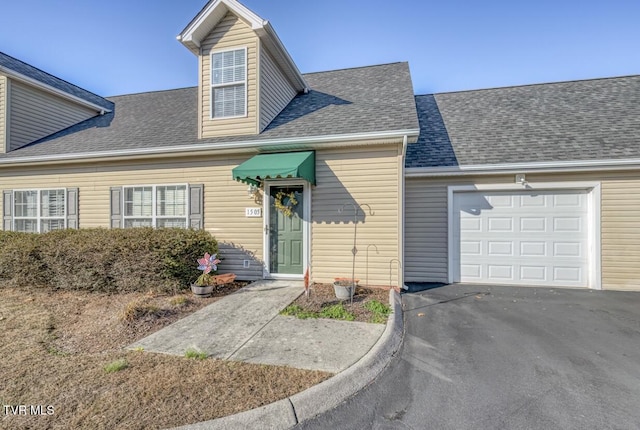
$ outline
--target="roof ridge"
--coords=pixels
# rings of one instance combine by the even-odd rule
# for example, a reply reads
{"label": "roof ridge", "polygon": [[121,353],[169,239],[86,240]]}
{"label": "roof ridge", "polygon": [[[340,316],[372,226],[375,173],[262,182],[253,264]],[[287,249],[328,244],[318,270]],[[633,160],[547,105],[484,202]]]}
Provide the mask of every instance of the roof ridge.
{"label": "roof ridge", "polygon": [[144,91],[124,94],[112,95],[105,98],[109,99],[130,96],[136,96],[141,95],[158,93],[176,91],[191,89],[196,89],[199,87],[197,86],[191,86],[175,88],[156,90]]}
{"label": "roof ridge", "polygon": [[308,76],[308,75],[328,73],[342,71],[354,70],[359,69],[363,69],[379,67],[392,65],[403,64],[408,64],[408,61],[395,61],[397,62],[392,62],[370,65],[349,67],[320,71],[303,73],[303,76]]}
{"label": "roof ridge", "polygon": [[507,89],[540,86],[548,86],[575,83],[611,80],[640,77],[640,74],[634,74],[630,75],[626,75],[607,77],[590,78],[561,81],[543,82],[517,85],[513,85],[494,87],[472,89],[453,91],[449,91],[430,93],[416,94],[415,97],[434,95],[456,94],[463,93],[490,91]]}

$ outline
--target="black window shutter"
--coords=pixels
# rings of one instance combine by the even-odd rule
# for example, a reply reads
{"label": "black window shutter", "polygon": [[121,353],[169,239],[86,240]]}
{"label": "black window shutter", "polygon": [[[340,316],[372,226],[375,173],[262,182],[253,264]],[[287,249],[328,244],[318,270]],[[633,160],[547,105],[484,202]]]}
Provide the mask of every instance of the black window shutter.
{"label": "black window shutter", "polygon": [[3,230],[7,231],[11,231],[13,223],[12,224],[13,204],[13,190],[3,190]]}
{"label": "black window shutter", "polygon": [[203,190],[204,192],[204,184],[197,184],[195,185],[189,185],[189,227],[196,229],[204,229],[204,205],[203,201],[204,197]]}
{"label": "black window shutter", "polygon": [[79,216],[78,212],[79,198],[79,192],[78,188],[67,188],[66,191],[67,220],[67,228],[75,229],[79,229]]}
{"label": "black window shutter", "polygon": [[122,187],[112,187],[110,190],[110,228],[124,228],[123,222],[122,193]]}

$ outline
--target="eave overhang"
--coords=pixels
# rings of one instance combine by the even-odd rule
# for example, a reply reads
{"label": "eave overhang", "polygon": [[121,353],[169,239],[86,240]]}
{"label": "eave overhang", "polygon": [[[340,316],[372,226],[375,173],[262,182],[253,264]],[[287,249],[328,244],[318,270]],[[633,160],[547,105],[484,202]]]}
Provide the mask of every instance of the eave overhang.
{"label": "eave overhang", "polygon": [[401,144],[408,138],[410,142],[416,140],[419,133],[417,129],[391,131],[292,138],[242,141],[223,143],[219,142],[150,148],[145,148],[78,153],[0,158],[0,167],[23,166],[37,166],[53,164],[87,163],[109,161],[148,159],[172,157],[170,158],[210,155],[243,154],[253,154],[273,152],[312,150],[356,146],[361,146],[391,144]]}
{"label": "eave overhang", "polygon": [[531,162],[494,164],[474,165],[444,166],[438,167],[409,167],[405,168],[405,178],[411,178],[443,177],[452,176],[462,176],[493,175],[523,173],[549,173],[595,171],[632,170],[640,169],[640,159],[636,158],[630,158],[628,159],[588,160],[563,161]]}

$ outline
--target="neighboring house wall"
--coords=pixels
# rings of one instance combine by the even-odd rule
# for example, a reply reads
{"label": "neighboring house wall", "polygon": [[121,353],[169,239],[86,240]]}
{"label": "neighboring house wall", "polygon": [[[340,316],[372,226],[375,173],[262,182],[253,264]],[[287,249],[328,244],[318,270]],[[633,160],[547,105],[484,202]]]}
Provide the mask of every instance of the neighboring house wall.
{"label": "neighboring house wall", "polygon": [[[258,133],[257,105],[257,72],[258,38],[251,28],[230,12],[216,27],[206,39],[202,41],[200,61],[200,82],[201,100],[200,109],[201,113],[200,134],[204,138],[208,137],[242,135],[254,135]],[[247,116],[240,118],[218,119],[211,119],[211,52],[215,51],[247,47]]]}
{"label": "neighboring house wall", "polygon": [[7,78],[4,76],[0,76],[0,154],[6,152],[6,105],[7,97],[6,93],[7,87]]}
{"label": "neighboring house wall", "polygon": [[[558,182],[601,182],[600,216],[601,220],[601,272],[603,289],[618,290],[640,290],[640,276],[637,268],[640,261],[640,217],[636,216],[640,208],[640,176],[636,170],[625,172],[605,172],[550,174],[527,174],[526,178],[531,184]],[[448,266],[448,231],[447,186],[453,185],[502,184],[514,184],[514,175],[504,175],[450,178],[407,178],[405,203],[406,223],[405,245],[406,281],[422,281],[447,282]]]}
{"label": "neighboring house wall", "polygon": [[8,105],[9,119],[7,123],[8,139],[7,152],[16,149],[87,119],[97,115],[96,111],[78,105],[66,100],[58,98],[45,92],[14,81],[9,80],[10,87]]}
{"label": "neighboring house wall", "polygon": [[296,92],[279,69],[266,49],[262,48],[260,54],[260,131],[263,131],[269,124],[295,96]]}

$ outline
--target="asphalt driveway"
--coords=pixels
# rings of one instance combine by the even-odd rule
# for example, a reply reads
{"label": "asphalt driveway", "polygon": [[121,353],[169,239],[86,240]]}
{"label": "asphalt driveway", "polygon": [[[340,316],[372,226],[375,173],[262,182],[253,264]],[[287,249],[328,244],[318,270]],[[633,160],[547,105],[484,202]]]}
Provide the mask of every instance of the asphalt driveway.
{"label": "asphalt driveway", "polygon": [[334,410],[300,425],[304,429],[337,428],[368,429],[640,429],[640,293],[540,288],[452,285],[403,295],[405,314],[405,340],[400,354],[373,384]]}

